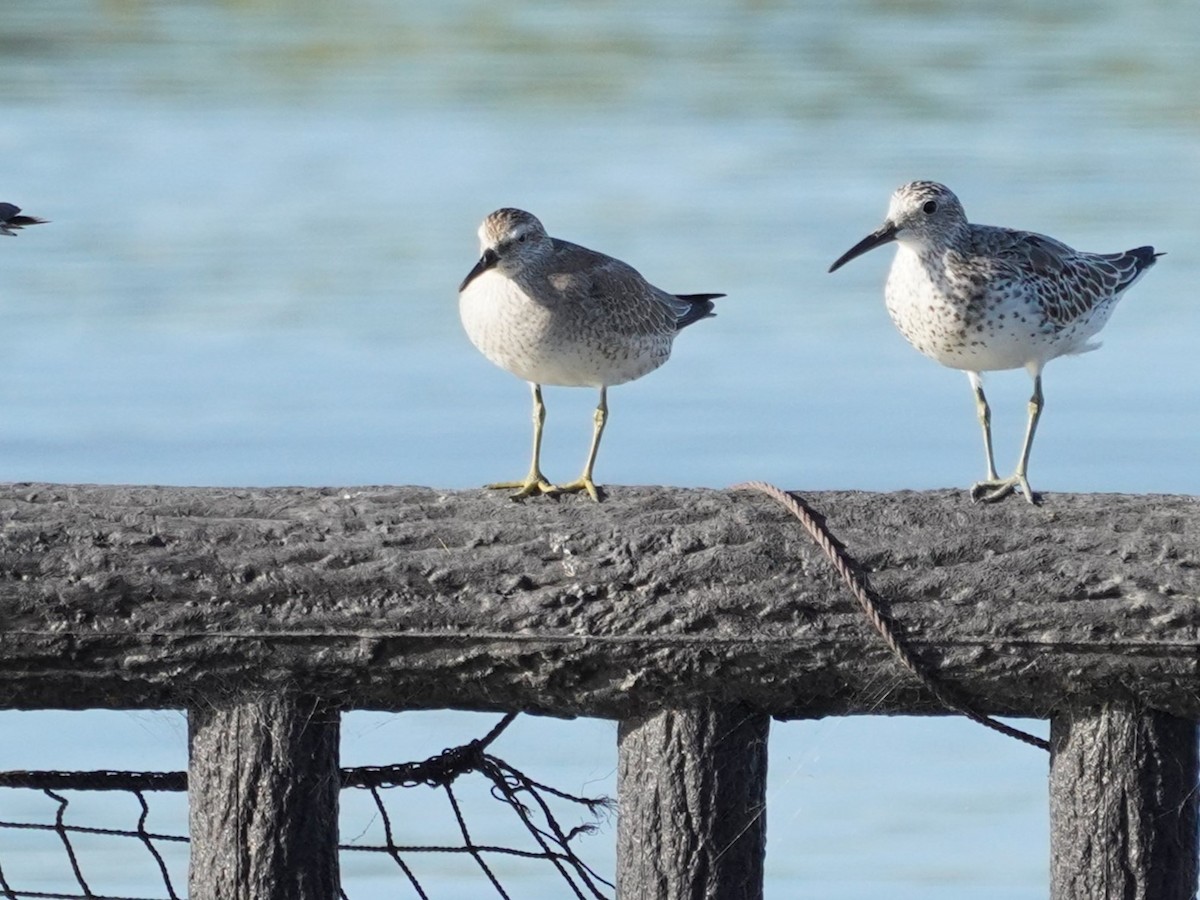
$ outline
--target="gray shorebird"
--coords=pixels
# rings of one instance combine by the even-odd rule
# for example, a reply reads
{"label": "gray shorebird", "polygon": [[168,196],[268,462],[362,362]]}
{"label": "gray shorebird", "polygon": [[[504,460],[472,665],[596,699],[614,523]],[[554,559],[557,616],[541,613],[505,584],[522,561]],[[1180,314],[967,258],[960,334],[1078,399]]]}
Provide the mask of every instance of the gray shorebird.
{"label": "gray shorebird", "polygon": [[[945,366],[965,370],[972,386],[987,459],[987,478],[971,486],[972,500],[998,501],[1019,489],[1030,503],[1036,502],[1026,476],[1030,451],[1043,406],[1042,371],[1049,359],[1096,349],[1100,344],[1091,340],[1103,327],[1119,299],[1160,256],[1150,245],[1119,253],[1100,254],[1077,251],[1053,238],[1030,232],[969,223],[957,197],[942,184],[918,180],[900,187],[892,196],[884,224],[837,259],[829,271],[874,248],[893,241],[899,245],[885,287],[886,306],[895,325],[914,348]],[[1025,368],[1034,381],[1027,426],[1018,465],[1012,477],[999,479],[994,465],[988,404],[983,390],[981,372]]]}
{"label": "gray shorebird", "polygon": [[15,236],[17,231],[29,225],[44,224],[46,220],[30,216],[20,215],[20,208],[10,203],[0,201],[0,235]]}
{"label": "gray shorebird", "polygon": [[[712,315],[713,301],[724,294],[675,295],[654,287],[627,263],[575,244],[549,237],[537,217],[520,209],[502,208],[486,216],[478,231],[482,256],[459,286],[460,317],[471,342],[493,363],[530,383],[533,399],[533,450],[530,471],[523,481],[489,484],[490,488],[517,488],[514,498],[585,490],[595,501],[600,499],[592,472],[608,414],[606,388],[639,378],[667,362],[675,336],[685,326]],[[559,486],[549,482],[540,470],[540,451],[545,412],[541,390],[543,385],[596,387],[599,391],[591,444],[582,473],[576,481]]]}

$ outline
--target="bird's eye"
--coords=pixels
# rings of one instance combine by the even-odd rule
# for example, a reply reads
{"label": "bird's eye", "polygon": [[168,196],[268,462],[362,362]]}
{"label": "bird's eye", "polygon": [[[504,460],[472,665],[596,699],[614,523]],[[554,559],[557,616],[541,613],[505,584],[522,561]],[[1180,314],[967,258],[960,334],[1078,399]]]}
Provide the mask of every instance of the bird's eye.
{"label": "bird's eye", "polygon": [[933,214],[937,209],[937,203],[933,200],[929,200],[924,203],[922,208],[925,214]]}
{"label": "bird's eye", "polygon": [[524,243],[527,237],[526,233],[520,233],[517,238],[518,242]]}

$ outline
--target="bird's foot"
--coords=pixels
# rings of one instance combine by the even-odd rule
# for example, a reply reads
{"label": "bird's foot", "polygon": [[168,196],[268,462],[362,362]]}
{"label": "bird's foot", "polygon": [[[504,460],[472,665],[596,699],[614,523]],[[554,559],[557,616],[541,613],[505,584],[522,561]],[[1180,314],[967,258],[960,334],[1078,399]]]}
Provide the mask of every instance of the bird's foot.
{"label": "bird's foot", "polygon": [[493,483],[484,486],[488,489],[516,489],[515,493],[511,495],[511,499],[516,500],[523,499],[527,497],[557,494],[561,489],[553,484],[539,471],[535,470],[529,474],[524,481],[516,481]]}
{"label": "bird's foot", "polygon": [[1022,474],[1015,474],[1008,479],[989,479],[975,483],[970,490],[970,496],[973,502],[983,502],[990,503],[1000,501],[1019,490],[1030,504],[1037,505],[1037,500],[1029,485],[1026,476]]}
{"label": "bird's foot", "polygon": [[601,491],[590,476],[584,475],[574,481],[565,485],[558,486],[555,490],[567,493],[572,493],[582,491],[586,491],[591,498],[596,502],[601,502]]}

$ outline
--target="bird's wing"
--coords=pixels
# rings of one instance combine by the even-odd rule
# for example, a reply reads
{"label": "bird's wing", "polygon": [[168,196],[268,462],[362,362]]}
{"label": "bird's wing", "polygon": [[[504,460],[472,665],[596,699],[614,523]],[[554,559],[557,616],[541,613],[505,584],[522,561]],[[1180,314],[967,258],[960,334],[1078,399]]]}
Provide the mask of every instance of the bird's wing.
{"label": "bird's wing", "polygon": [[994,274],[1025,284],[1038,295],[1041,307],[1049,323],[1057,329],[1068,326],[1098,306],[1112,301],[1154,260],[1153,250],[1149,247],[1117,254],[1097,254],[1081,252],[1053,238],[1032,232],[976,226],[974,247],[997,261],[998,271]]}
{"label": "bird's wing", "polygon": [[563,302],[577,303],[586,308],[589,318],[603,325],[604,329],[613,333],[643,336],[667,336],[677,332],[679,321],[686,317],[692,305],[652,286],[631,266],[615,258],[563,241],[555,240],[555,263],[548,277]]}

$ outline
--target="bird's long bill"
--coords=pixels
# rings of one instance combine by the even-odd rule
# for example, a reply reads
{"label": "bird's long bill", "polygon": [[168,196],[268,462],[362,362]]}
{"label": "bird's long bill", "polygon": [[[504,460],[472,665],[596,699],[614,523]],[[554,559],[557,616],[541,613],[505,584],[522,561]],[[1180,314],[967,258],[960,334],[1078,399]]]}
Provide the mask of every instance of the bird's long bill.
{"label": "bird's long bill", "polygon": [[488,248],[463,280],[458,289],[460,293],[477,277],[495,266],[499,258],[495,251],[490,248]]}
{"label": "bird's long bill", "polygon": [[863,239],[851,248],[834,262],[828,271],[832,273],[849,261],[877,247],[895,240],[897,231],[896,226],[890,222],[886,222],[883,226]]}

